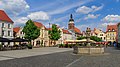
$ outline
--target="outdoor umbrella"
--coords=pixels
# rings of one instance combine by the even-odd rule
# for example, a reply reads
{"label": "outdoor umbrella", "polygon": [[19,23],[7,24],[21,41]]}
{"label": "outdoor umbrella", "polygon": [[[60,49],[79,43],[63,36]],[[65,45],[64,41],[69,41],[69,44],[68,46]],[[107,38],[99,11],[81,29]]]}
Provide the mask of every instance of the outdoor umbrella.
{"label": "outdoor umbrella", "polygon": [[28,42],[28,40],[19,38],[14,38],[16,39],[12,39],[11,42]]}
{"label": "outdoor umbrella", "polygon": [[10,42],[10,40],[9,39],[0,37],[0,42]]}

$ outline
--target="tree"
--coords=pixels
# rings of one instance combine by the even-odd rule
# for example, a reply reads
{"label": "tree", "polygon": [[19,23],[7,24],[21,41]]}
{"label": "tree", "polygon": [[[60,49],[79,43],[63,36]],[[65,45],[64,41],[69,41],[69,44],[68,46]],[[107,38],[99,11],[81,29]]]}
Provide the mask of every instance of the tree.
{"label": "tree", "polygon": [[102,41],[102,39],[96,36],[91,36],[90,39],[98,42]]}
{"label": "tree", "polygon": [[87,38],[83,36],[81,36],[77,38],[77,40],[81,40]]}
{"label": "tree", "polygon": [[57,40],[61,38],[60,30],[58,30],[57,25],[53,24],[52,26],[52,30],[49,30],[49,36],[50,34],[49,38],[54,41],[54,46],[56,42],[56,40]]}
{"label": "tree", "polygon": [[31,40],[33,40],[39,37],[40,33],[40,30],[36,27],[38,26],[35,26],[33,21],[32,20],[28,20],[26,23],[26,24],[23,29],[22,31],[26,34],[25,35],[24,37],[29,40],[29,41],[31,45]]}

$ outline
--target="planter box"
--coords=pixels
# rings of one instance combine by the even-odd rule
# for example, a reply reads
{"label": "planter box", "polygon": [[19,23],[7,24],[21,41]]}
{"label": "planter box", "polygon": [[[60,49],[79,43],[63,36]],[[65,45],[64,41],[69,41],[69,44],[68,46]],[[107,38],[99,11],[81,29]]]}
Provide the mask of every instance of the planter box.
{"label": "planter box", "polygon": [[103,54],[104,52],[104,47],[74,47],[73,50],[74,48],[73,53],[78,54]]}

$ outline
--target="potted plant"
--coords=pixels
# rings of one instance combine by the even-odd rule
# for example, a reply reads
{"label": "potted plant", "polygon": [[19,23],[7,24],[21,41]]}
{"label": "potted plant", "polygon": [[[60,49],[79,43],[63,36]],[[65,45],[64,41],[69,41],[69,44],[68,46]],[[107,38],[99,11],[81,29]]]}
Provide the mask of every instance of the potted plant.
{"label": "potted plant", "polygon": [[28,49],[32,49],[32,45],[30,44],[27,45]]}

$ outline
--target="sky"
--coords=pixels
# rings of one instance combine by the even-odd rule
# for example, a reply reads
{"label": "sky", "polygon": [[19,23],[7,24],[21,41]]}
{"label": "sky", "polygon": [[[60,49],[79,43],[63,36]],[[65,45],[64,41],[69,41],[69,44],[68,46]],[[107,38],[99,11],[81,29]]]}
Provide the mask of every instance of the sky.
{"label": "sky", "polygon": [[27,20],[32,19],[34,21],[41,22],[43,24],[47,27],[49,27],[49,23],[52,24],[56,24],[60,26],[62,28],[67,28],[68,26],[68,22],[70,18],[70,14],[73,14],[73,18],[75,22],[74,22],[76,27],[80,29],[82,31],[86,30],[87,27],[90,27],[92,29],[96,28],[100,29],[104,31],[106,30],[106,26],[109,25],[118,24],[116,23],[120,22],[120,0],[0,0],[0,10],[4,10],[8,15],[14,22],[14,27],[23,26],[24,26],[27,21]]}

